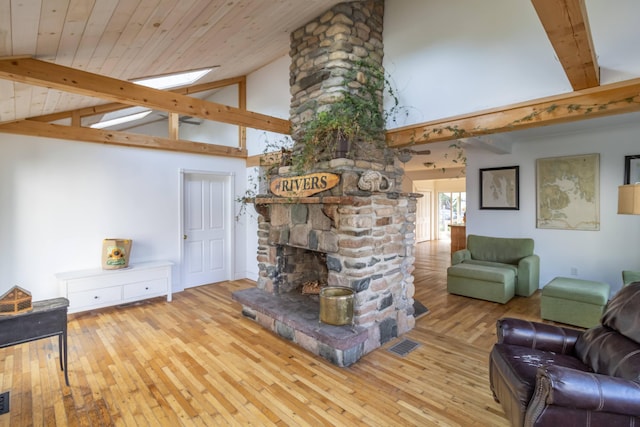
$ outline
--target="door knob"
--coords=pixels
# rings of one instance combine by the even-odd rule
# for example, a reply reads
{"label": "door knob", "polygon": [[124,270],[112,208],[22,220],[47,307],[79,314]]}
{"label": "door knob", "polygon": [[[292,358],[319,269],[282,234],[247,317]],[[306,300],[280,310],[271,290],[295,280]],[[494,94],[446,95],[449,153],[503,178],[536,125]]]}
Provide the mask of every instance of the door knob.
{"label": "door knob", "polygon": [[183,236],[183,240],[187,240],[187,236],[185,233]]}

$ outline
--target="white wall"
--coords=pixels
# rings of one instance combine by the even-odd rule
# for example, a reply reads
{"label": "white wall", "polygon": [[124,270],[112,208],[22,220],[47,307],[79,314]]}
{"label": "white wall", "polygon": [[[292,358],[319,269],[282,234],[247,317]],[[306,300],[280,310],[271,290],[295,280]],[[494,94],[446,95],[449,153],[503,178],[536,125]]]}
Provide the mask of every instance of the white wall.
{"label": "white wall", "polygon": [[398,91],[400,105],[409,108],[410,116],[400,125],[417,123],[570,91],[571,87],[558,61],[554,61],[554,68],[541,67],[553,53],[549,42],[532,5],[528,1],[500,0],[467,1],[453,0],[386,0],[384,22],[384,65]]}
{"label": "white wall", "polygon": [[[284,55],[266,66],[247,76],[247,109],[283,119],[288,120],[290,116],[289,112],[290,100],[289,75],[290,59],[288,55]],[[253,129],[247,129],[247,147],[250,155],[258,155],[264,153],[265,146],[270,146],[291,144],[290,138],[285,135]]]}
{"label": "white wall", "polygon": [[[0,229],[0,294],[16,284],[32,292],[34,300],[59,296],[54,274],[63,271],[100,267],[102,239],[110,237],[133,239],[131,261],[168,260],[176,264],[173,275],[175,291],[183,288],[180,282],[180,169],[224,172],[234,174],[237,195],[244,191],[245,169],[243,160],[142,149],[3,134],[0,149]],[[245,270],[246,248],[242,245],[236,245],[236,272]],[[234,241],[245,241],[244,229],[236,227]]]}
{"label": "white wall", "polygon": [[[181,123],[179,130],[181,138],[192,141],[209,143],[218,145],[238,147],[239,135],[239,127],[237,126],[213,121],[205,120],[199,125],[195,125],[187,123]],[[232,85],[216,90],[213,95],[207,98],[208,101],[214,102],[234,107],[238,107],[238,85]]]}

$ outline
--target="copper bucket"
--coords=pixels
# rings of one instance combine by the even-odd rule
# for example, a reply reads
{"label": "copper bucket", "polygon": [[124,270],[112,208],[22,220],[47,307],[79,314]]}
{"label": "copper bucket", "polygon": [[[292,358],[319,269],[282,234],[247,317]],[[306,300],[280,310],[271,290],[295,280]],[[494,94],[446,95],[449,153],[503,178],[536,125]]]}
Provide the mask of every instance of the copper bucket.
{"label": "copper bucket", "polygon": [[339,326],[353,323],[354,299],[355,293],[353,289],[345,287],[325,287],[321,289],[319,296],[320,300],[320,321],[327,324]]}

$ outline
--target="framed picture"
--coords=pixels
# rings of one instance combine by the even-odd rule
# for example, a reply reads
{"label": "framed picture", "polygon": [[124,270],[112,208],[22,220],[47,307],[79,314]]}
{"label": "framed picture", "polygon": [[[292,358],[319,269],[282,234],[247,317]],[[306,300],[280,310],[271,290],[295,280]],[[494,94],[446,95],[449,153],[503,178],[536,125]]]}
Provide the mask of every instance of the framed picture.
{"label": "framed picture", "polygon": [[640,155],[633,155],[629,156],[625,156],[625,162],[624,183],[625,185],[629,184],[640,183]]}
{"label": "framed picture", "polygon": [[582,230],[599,231],[599,154],[587,154],[570,156],[536,159],[536,201],[537,205],[536,220],[536,227],[547,229]]}
{"label": "framed picture", "polygon": [[509,166],[507,167],[501,167],[480,169],[480,209],[507,210],[519,210],[519,166]]}

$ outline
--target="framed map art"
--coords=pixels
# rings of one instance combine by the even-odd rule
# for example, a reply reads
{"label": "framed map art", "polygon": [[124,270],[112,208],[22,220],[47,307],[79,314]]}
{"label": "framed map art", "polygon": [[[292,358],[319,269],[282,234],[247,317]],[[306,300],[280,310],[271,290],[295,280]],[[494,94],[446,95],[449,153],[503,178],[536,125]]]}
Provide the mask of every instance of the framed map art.
{"label": "framed map art", "polygon": [[640,183],[640,155],[632,155],[630,156],[625,156],[625,172],[624,185],[629,184]]}
{"label": "framed map art", "polygon": [[599,231],[599,154],[581,155],[536,159],[536,173],[537,207],[536,224],[537,228]]}
{"label": "framed map art", "polygon": [[503,167],[480,169],[480,209],[511,210],[519,210],[519,166],[510,166],[508,167]]}

